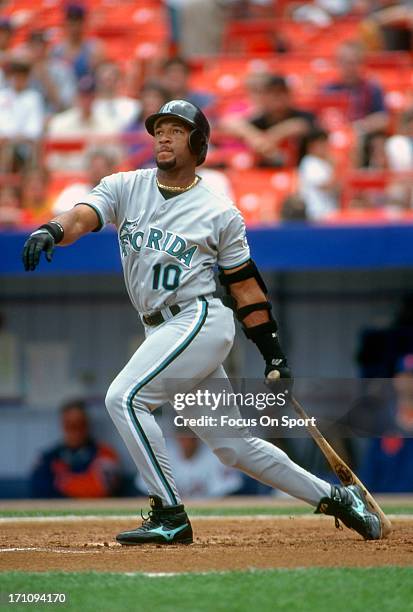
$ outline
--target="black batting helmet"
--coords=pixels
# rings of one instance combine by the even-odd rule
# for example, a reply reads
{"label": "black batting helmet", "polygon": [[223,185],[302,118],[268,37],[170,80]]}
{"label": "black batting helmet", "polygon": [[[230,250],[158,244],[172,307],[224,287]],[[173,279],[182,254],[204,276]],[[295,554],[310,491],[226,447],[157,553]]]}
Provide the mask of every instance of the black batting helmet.
{"label": "black batting helmet", "polygon": [[154,129],[156,121],[161,118],[167,116],[175,117],[182,120],[188,125],[193,128],[189,137],[189,147],[192,153],[197,154],[197,165],[201,165],[205,160],[208,148],[208,143],[210,135],[210,127],[207,119],[201,110],[195,105],[185,100],[172,100],[163,105],[158,112],[149,116],[145,122],[145,126],[150,135],[154,136]]}

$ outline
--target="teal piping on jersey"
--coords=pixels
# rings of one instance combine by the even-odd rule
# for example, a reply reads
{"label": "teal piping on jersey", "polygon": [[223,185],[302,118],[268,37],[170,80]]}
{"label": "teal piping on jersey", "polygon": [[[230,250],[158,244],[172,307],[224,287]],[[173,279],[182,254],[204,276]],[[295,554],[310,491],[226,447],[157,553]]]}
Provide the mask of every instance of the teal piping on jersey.
{"label": "teal piping on jersey", "polygon": [[99,226],[92,232],[97,232],[101,230],[104,227],[105,223],[104,218],[103,220],[102,214],[98,207],[88,202],[81,202],[75,205],[76,206],[81,205],[85,205],[90,207],[91,208],[95,211],[99,219]]}
{"label": "teal piping on jersey", "polygon": [[133,400],[139,391],[159,374],[169,365],[188,347],[198,334],[202,328],[206,320],[208,313],[208,303],[202,296],[202,308],[200,316],[194,328],[188,337],[169,355],[153,371],[146,375],[144,379],[135,385],[128,397],[127,402],[127,408],[133,424],[134,424],[139,437],[145,448],[155,470],[169,495],[172,505],[177,505],[177,500],[175,494],[167,480],[162,470],[146,435],[133,408]]}
{"label": "teal piping on jersey", "polygon": [[229,270],[240,266],[248,262],[251,258],[249,255],[248,258],[238,263],[234,264],[230,266],[218,266],[223,270]]}

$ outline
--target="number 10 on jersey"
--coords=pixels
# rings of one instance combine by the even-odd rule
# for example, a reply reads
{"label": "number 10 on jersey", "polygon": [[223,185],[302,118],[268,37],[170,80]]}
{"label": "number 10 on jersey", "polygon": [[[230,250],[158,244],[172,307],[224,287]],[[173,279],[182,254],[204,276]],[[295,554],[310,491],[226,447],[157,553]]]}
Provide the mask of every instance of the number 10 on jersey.
{"label": "number 10 on jersey", "polygon": [[174,264],[169,264],[165,266],[158,263],[153,266],[153,279],[152,288],[155,290],[159,289],[160,285],[167,291],[173,291],[178,287],[181,273],[182,269],[178,266]]}

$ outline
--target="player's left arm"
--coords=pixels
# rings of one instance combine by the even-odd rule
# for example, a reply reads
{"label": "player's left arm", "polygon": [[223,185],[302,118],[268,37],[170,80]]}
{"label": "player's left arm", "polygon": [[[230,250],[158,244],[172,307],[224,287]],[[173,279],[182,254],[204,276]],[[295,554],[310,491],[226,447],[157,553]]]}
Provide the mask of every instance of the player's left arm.
{"label": "player's left arm", "polygon": [[234,301],[234,310],[238,319],[241,323],[246,336],[254,342],[261,353],[266,363],[265,376],[270,372],[276,370],[281,378],[291,379],[291,373],[287,359],[281,347],[278,336],[278,325],[271,313],[271,305],[268,299],[268,290],[254,262],[250,259],[246,264],[230,269],[221,270],[220,280]]}

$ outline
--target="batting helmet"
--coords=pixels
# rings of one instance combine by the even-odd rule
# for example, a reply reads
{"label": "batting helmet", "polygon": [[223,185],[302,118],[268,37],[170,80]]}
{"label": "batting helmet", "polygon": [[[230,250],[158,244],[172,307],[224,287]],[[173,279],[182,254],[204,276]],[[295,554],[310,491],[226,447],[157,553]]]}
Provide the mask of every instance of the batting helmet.
{"label": "batting helmet", "polygon": [[155,124],[158,119],[169,116],[178,118],[193,128],[189,137],[189,147],[191,152],[197,155],[197,165],[201,165],[205,160],[208,148],[208,143],[210,135],[210,127],[207,119],[203,113],[196,105],[184,100],[172,100],[163,105],[158,112],[149,116],[145,122],[145,126],[148,132],[153,136]]}

